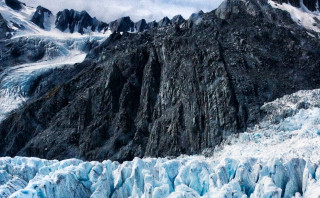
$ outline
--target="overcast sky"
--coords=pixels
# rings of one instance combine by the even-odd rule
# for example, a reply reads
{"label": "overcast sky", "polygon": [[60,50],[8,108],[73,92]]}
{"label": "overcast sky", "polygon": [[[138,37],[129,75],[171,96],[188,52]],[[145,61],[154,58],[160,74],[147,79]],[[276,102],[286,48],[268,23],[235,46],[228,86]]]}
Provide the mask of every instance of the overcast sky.
{"label": "overcast sky", "polygon": [[144,17],[147,21],[158,20],[166,16],[170,18],[180,13],[183,17],[187,18],[193,13],[202,10],[206,12],[214,9],[219,6],[222,0],[19,0],[29,5],[35,7],[38,5],[41,5],[49,9],[55,13],[60,10],[67,8],[70,9],[72,8],[79,11],[84,10],[88,11],[91,16],[95,16],[99,19],[104,21],[109,22],[123,16],[130,16],[133,21],[137,21]]}

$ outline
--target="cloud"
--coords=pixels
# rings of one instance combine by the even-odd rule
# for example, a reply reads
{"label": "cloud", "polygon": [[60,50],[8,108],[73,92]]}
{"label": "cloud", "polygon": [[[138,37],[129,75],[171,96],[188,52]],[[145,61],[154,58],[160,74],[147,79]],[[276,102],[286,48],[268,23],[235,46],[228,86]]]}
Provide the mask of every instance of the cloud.
{"label": "cloud", "polygon": [[69,9],[82,10],[86,10],[92,16],[94,16],[101,20],[108,22],[124,16],[130,16],[134,22],[144,18],[148,21],[159,20],[165,16],[171,18],[180,13],[183,17],[188,18],[193,13],[202,10],[206,12],[214,9],[218,7],[223,0],[56,0],[52,1],[44,0],[20,0],[28,5],[35,7],[40,5],[49,9],[55,13],[66,8]]}

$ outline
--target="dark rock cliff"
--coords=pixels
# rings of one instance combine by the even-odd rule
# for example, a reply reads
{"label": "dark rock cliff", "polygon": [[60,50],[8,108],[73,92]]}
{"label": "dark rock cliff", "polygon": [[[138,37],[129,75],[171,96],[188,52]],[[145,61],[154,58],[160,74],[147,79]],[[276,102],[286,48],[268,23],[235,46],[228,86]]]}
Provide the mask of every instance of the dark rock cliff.
{"label": "dark rock cliff", "polygon": [[[85,62],[76,66],[75,74],[71,79],[63,78],[63,83],[39,97],[34,98],[23,107],[15,112],[0,124],[0,156],[11,155],[36,156],[49,159],[62,159],[74,157],[90,160],[129,160],[136,156],[165,156],[200,153],[204,148],[211,148],[217,145],[230,134],[240,132],[253,125],[263,117],[260,110],[261,105],[284,95],[304,89],[320,88],[320,40],[308,35],[306,30],[295,24],[287,13],[269,6],[266,0],[225,1],[218,10],[196,16],[195,20],[189,20],[180,26],[169,26],[159,29],[153,29],[136,34],[114,33],[101,45],[90,52]],[[49,78],[60,78],[57,73]]]}
{"label": "dark rock cliff", "polygon": [[31,21],[41,28],[44,29],[45,29],[45,25],[46,25],[45,23],[47,19],[44,17],[48,17],[48,19],[52,16],[52,12],[49,10],[41,6],[38,6],[35,13],[33,15]]}
{"label": "dark rock cliff", "polygon": [[19,10],[23,8],[24,5],[25,7],[25,4],[17,0],[5,0],[6,5],[15,10]]}
{"label": "dark rock cliff", "polygon": [[158,22],[158,27],[161,27],[159,28],[167,26],[171,24],[171,20],[167,17],[164,17],[163,19]]}
{"label": "dark rock cliff", "polygon": [[148,25],[145,19],[143,19],[139,21],[134,24],[134,27],[135,31],[139,32],[143,32],[145,30],[149,29]]}
{"label": "dark rock cliff", "polygon": [[10,37],[11,35],[10,31],[11,33],[11,31],[9,27],[7,26],[7,22],[5,20],[0,13],[0,40],[2,39],[6,39]]}
{"label": "dark rock cliff", "polygon": [[113,32],[130,32],[128,31],[133,32],[134,30],[134,24],[132,20],[131,21],[130,17],[126,16],[127,17],[123,17],[111,22],[110,23],[110,30]]}

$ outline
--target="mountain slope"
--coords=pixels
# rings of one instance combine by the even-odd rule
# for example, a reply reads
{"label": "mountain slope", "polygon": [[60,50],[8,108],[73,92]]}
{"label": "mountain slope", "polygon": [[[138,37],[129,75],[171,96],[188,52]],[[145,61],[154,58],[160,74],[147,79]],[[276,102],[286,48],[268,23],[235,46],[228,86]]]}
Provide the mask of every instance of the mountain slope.
{"label": "mountain slope", "polygon": [[36,156],[49,159],[64,159],[74,157],[89,160],[130,160],[137,156],[167,156],[185,154],[196,154],[207,148],[214,148],[232,134],[244,131],[258,122],[265,114],[259,109],[264,103],[299,90],[319,88],[320,82],[319,61],[320,51],[320,43],[318,38],[309,35],[317,33],[299,26],[293,21],[288,13],[274,8],[265,0],[255,0],[239,1],[226,1],[215,11],[199,15],[195,21],[189,20],[178,26],[169,26],[135,34],[115,33],[101,45],[90,52],[82,66],[82,70],[70,80],[55,88],[42,97],[34,98],[26,105],[12,114],[0,124],[0,138],[6,141],[0,142],[0,155],[5,156]]}

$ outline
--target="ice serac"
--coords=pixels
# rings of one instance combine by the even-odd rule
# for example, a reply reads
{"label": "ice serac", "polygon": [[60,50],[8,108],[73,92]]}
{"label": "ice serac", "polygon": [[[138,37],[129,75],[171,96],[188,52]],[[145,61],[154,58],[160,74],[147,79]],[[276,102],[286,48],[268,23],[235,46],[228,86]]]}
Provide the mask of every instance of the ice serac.
{"label": "ice serac", "polygon": [[55,24],[58,29],[64,32],[68,32],[72,33],[77,32],[82,34],[87,33],[98,31],[101,32],[101,31],[105,32],[108,28],[108,24],[105,23],[97,20],[96,18],[92,18],[86,11],[83,11],[79,12],[72,9],[71,10],[65,9],[65,10],[58,12],[56,18]]}
{"label": "ice serac", "polygon": [[113,32],[133,32],[134,30],[134,24],[132,20],[131,20],[129,16],[125,16],[127,17],[123,17],[111,22],[110,21],[110,25],[109,29]]}
{"label": "ice serac", "polygon": [[[318,38],[309,34],[313,32],[297,25],[287,12],[272,7],[266,0],[239,1],[235,4],[228,4],[226,9],[228,17],[222,18],[217,10],[209,13],[204,13],[190,26],[183,25],[151,29],[138,34],[114,33],[103,43],[89,53],[81,71],[74,72],[73,78],[49,91],[45,96],[36,98],[12,114],[0,124],[0,138],[6,141],[0,141],[0,156],[24,155],[59,160],[75,157],[88,160],[131,160],[135,157],[153,156],[157,157],[176,156],[183,154],[198,154],[207,148],[214,148],[233,134],[237,134],[256,124],[265,116],[261,108],[264,103],[299,90],[319,88],[320,82],[319,58],[320,54],[320,42]],[[228,6],[237,6],[229,10]],[[231,11],[239,8],[239,12]]]}
{"label": "ice serac", "polygon": [[302,91],[282,97],[261,107],[266,114],[265,119],[249,130],[241,134],[230,136],[225,143],[211,151],[210,157],[199,156],[182,156],[175,158],[135,158],[131,161],[120,163],[108,160],[101,162],[87,162],[75,159],[70,159],[61,161],[19,157],[11,158],[0,158],[0,196],[4,197],[17,198],[23,197],[30,198],[46,197],[91,198],[109,197],[113,198],[126,197],[156,198],[197,197],[207,198],[216,197],[220,198],[229,197],[241,198],[245,197],[258,198],[271,197],[275,198],[286,197],[306,197],[315,198],[320,196],[320,163],[319,159],[320,153],[320,89],[315,90]]}
{"label": "ice serac", "polygon": [[38,6],[35,13],[33,15],[31,21],[41,28],[43,29],[50,30],[51,28],[52,19],[53,16],[51,11],[41,6]]}

